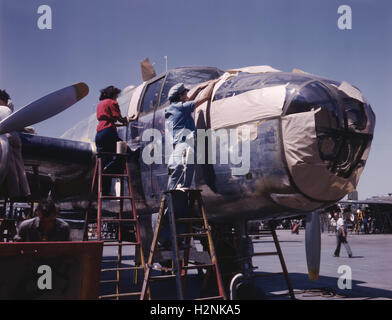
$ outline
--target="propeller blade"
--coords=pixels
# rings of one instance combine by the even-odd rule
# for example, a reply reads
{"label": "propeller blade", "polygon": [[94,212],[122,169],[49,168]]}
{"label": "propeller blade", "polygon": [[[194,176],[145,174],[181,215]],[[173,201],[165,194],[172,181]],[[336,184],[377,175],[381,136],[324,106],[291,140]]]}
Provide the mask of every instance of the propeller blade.
{"label": "propeller blade", "polygon": [[8,116],[0,122],[0,135],[9,132],[21,130],[25,127],[41,122],[65,110],[83,98],[88,94],[89,90],[88,86],[84,83],[78,83],[49,94],[27,105]]}
{"label": "propeller blade", "polygon": [[317,281],[319,276],[320,264],[321,238],[320,221],[319,212],[315,211],[307,215],[306,220],[305,238],[306,258],[307,258],[308,274],[309,278],[313,281]]}

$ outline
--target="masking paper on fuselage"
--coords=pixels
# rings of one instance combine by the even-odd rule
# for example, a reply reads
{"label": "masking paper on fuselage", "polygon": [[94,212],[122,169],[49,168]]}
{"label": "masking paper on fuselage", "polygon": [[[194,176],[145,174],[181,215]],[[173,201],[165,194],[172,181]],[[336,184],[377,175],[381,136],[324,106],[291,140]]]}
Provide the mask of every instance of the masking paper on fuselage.
{"label": "masking paper on fuselage", "polygon": [[338,176],[332,172],[327,168],[327,163],[322,160],[319,155],[318,145],[315,122],[315,115],[318,111],[310,111],[301,113],[293,114],[282,117],[282,138],[289,171],[295,184],[303,194],[315,200],[326,201],[337,201],[356,188],[362,168],[355,170],[350,177],[346,179]]}
{"label": "masking paper on fuselage", "polygon": [[234,126],[271,117],[280,116],[282,113],[286,92],[286,85],[278,85],[280,86],[267,87],[249,91],[227,98],[222,99],[212,102],[210,111],[211,127],[213,129],[217,129]]}

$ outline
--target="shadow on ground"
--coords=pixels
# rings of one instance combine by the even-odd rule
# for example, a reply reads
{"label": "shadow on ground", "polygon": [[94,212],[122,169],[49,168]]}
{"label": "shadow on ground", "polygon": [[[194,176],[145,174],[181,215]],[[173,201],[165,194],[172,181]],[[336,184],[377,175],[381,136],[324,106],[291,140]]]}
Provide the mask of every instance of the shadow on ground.
{"label": "shadow on ground", "polygon": [[[332,277],[320,276],[316,282],[313,282],[309,279],[307,274],[299,273],[290,273],[289,275],[292,286],[294,289],[297,299],[307,298],[308,299],[326,299],[330,298],[337,299],[372,299],[379,298],[392,299],[392,291],[385,290],[366,286],[366,282],[356,280],[352,280],[352,288],[343,290],[339,289],[338,284],[339,277]],[[281,296],[282,299],[289,299],[287,292],[287,286],[283,276],[273,276],[271,277],[264,277],[256,279],[256,284],[261,287],[265,293],[267,298],[277,298],[282,291],[286,292],[285,296]],[[268,275],[268,273],[262,272],[258,272],[257,275]],[[313,290],[316,292],[311,292],[311,290],[316,288],[325,290]]]}

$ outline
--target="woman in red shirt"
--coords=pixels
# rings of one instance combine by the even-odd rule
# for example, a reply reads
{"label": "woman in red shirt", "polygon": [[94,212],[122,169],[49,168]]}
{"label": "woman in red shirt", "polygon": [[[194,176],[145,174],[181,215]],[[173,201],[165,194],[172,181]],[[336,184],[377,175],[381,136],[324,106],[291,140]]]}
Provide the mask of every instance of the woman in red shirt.
{"label": "woman in red shirt", "polygon": [[[97,108],[97,120],[99,121],[96,134],[95,141],[97,149],[97,152],[105,152],[116,153],[116,145],[117,141],[122,141],[118,135],[115,123],[118,121],[124,124],[127,124],[127,119],[121,115],[121,111],[117,102],[117,98],[121,90],[113,86],[102,89]],[[102,161],[103,171],[110,172],[119,171],[121,165],[116,161],[116,157],[108,156],[103,156]],[[104,179],[103,184],[103,193],[109,193],[111,184],[111,179]]]}

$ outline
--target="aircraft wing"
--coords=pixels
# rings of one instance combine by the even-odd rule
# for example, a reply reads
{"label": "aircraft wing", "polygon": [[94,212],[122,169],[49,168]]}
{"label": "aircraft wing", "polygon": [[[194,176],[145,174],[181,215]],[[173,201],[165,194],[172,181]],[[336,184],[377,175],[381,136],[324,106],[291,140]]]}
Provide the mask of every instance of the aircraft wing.
{"label": "aircraft wing", "polygon": [[71,179],[81,173],[91,169],[93,165],[95,152],[94,147],[91,143],[48,137],[25,133],[19,133],[22,144],[22,155],[27,172],[34,165],[38,166],[39,173],[43,175],[48,175],[55,179],[57,178],[66,179]]}
{"label": "aircraft wing", "polygon": [[339,201],[339,203],[348,204],[360,204],[379,205],[392,205],[392,201],[391,197],[377,197],[377,198],[362,200],[349,200]]}

